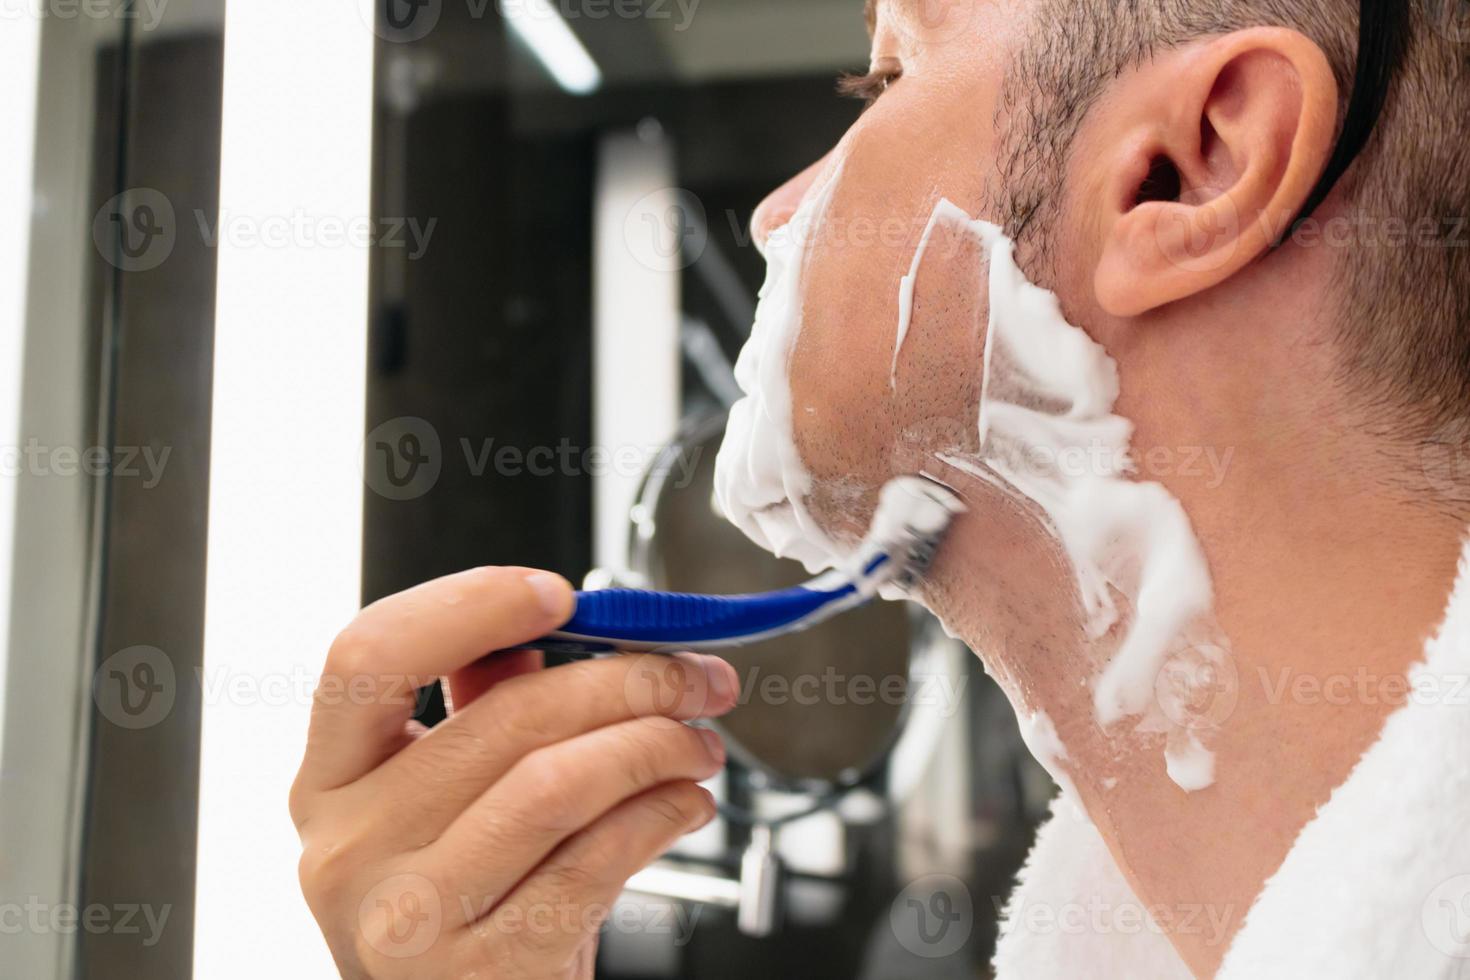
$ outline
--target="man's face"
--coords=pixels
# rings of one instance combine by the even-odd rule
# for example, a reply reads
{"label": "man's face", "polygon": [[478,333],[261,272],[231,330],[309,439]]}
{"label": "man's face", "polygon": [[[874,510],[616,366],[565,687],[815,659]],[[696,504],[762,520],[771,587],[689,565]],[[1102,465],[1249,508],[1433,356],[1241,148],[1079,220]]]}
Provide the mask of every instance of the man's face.
{"label": "man's face", "polygon": [[[923,600],[977,649],[1039,645],[1051,650],[1074,649],[1080,617],[1067,560],[1032,503],[990,481],[948,468],[941,456],[980,459],[979,410],[989,315],[989,259],[974,236],[953,223],[939,224],[925,240],[937,204],[945,198],[971,217],[997,222],[1011,207],[996,163],[1002,140],[996,124],[1005,71],[1027,28],[1026,0],[877,0],[871,63],[876,76],[901,71],[829,155],[768,197],[753,217],[754,236],[762,243],[807,202],[783,240],[805,242],[799,296],[800,318],[790,356],[790,437],[810,481],[804,509],[828,539],[852,545],[868,530],[881,486],[898,474],[928,473],[956,486],[971,513],[949,533],[965,545],[946,549],[925,582]],[[750,431],[745,422],[726,469],[734,483],[745,480],[746,453],[773,454],[782,434]],[[902,280],[913,272],[912,304],[902,342],[898,343]],[[755,492],[747,502],[757,510],[772,501]],[[1066,674],[1055,656],[1035,660]],[[1092,665],[1083,664],[1068,675],[1084,677]],[[1030,678],[1017,677],[1014,688],[1030,687]]]}
{"label": "man's face", "polygon": [[827,180],[835,180],[825,211],[795,232],[809,242],[803,273],[800,326],[790,366],[794,438],[803,463],[814,479],[810,510],[826,531],[836,537],[858,536],[865,529],[878,488],[895,474],[931,469],[933,452],[974,449],[986,317],[986,260],[973,240],[951,227],[939,227],[931,237],[917,273],[908,328],[896,358],[902,277],[909,273],[935,204],[945,197],[975,217],[986,218],[987,191],[994,190],[996,139],[994,123],[1004,68],[1019,18],[1013,4],[964,0],[880,0],[874,13],[871,81],[889,84],[825,159],[771,196],[757,212],[754,224],[760,238],[782,223],[805,197],[821,193]]}

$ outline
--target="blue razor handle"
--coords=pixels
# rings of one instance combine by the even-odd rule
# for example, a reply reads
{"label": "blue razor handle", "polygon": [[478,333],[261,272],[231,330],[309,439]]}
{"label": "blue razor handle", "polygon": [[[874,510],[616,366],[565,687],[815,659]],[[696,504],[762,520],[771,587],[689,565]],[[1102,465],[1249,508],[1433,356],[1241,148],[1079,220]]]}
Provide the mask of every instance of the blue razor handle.
{"label": "blue razor handle", "polygon": [[885,485],[868,536],[845,564],[799,586],[757,594],[718,596],[624,589],[578,592],[575,616],[555,632],[517,648],[575,655],[615,652],[703,652],[742,646],[809,628],[848,610],[864,605],[885,589],[906,590],[926,571],[953,517],[965,509],[957,497],[945,487],[924,476],[897,477]]}
{"label": "blue razor handle", "polygon": [[[872,599],[874,592],[860,589],[849,576],[830,574],[801,586],[759,594],[719,596],[623,589],[578,592],[575,616],[559,629],[525,647],[563,654],[590,654],[616,651],[643,652],[706,651],[735,647],[805,629]],[[887,556],[877,556],[864,570],[864,576],[872,575],[888,561]]]}

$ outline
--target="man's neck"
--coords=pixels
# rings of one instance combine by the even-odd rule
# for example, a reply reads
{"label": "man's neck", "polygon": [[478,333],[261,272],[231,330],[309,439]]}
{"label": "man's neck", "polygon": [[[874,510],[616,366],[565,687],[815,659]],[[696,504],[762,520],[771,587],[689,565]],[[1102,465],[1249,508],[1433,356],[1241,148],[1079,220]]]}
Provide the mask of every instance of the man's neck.
{"label": "man's neck", "polygon": [[[1175,944],[1196,974],[1213,974],[1258,892],[1286,855],[1299,833],[1376,739],[1388,715],[1406,702],[1405,674],[1422,655],[1424,641],[1438,627],[1454,578],[1464,530],[1454,519],[1385,494],[1332,485],[1280,487],[1267,498],[1177,489],[1209,559],[1216,592],[1216,619],[1229,645],[1229,663],[1222,675],[1224,706],[1208,714],[1215,727],[1202,733],[1215,754],[1216,782],[1205,790],[1186,794],[1167,776],[1160,737],[1135,733],[1130,720],[1105,730],[1095,720],[1089,684],[1109,654],[1083,636],[1068,567],[1035,514],[997,500],[994,489],[951,472],[984,520],[961,521],[934,574],[930,604],[975,647],[1023,713],[1045,712],[1066,748],[1066,773],[1144,907],[1205,910],[1228,925],[1227,934],[1175,932]],[[1237,474],[1236,488],[1254,485],[1248,474]]]}

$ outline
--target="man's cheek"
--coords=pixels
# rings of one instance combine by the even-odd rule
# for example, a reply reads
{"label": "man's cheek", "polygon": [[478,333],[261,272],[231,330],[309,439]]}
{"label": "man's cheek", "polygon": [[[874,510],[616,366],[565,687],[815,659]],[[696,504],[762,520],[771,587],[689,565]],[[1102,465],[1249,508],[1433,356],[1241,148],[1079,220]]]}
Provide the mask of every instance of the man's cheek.
{"label": "man's cheek", "polygon": [[805,503],[815,520],[832,539],[852,542],[862,536],[882,485],[892,476],[891,455],[896,436],[891,399],[872,384],[863,382],[863,372],[851,357],[844,357],[840,351],[827,353],[804,332],[793,359],[793,424],[795,445],[812,480],[810,499]]}
{"label": "man's cheek", "polygon": [[791,362],[793,423],[796,445],[815,482],[841,480],[849,484],[879,485],[887,479],[889,455],[897,435],[888,372],[897,307],[898,276],[893,256],[835,239],[823,242],[811,257],[803,300],[802,324]]}
{"label": "man's cheek", "polygon": [[988,316],[988,260],[982,244],[970,230],[950,224],[935,224],[917,250],[901,292],[908,317],[901,317],[896,327],[891,373],[891,410],[898,430],[894,454],[895,471],[918,472],[931,467],[936,454],[974,455],[979,449],[978,420],[984,373],[984,355]]}
{"label": "man's cheek", "polygon": [[867,279],[850,277],[859,255],[841,266],[845,274],[824,278],[820,271],[832,264],[814,261],[804,302],[803,326],[792,357],[793,426],[796,446],[814,483],[808,507],[827,533],[840,540],[862,537],[881,486],[896,475],[932,471],[939,453],[973,454],[978,449],[978,416],[988,304],[986,300],[986,257],[978,240],[958,227],[939,225],[923,240],[917,233],[896,262],[891,254],[880,263],[869,256]]}

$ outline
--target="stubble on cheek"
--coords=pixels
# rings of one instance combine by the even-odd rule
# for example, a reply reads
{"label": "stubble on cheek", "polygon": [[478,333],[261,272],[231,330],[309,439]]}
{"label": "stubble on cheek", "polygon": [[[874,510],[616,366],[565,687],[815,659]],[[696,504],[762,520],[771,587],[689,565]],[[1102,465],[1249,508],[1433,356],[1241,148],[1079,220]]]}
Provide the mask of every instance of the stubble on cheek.
{"label": "stubble on cheek", "polygon": [[988,307],[985,284],[986,264],[981,244],[958,228],[938,227],[931,236],[915,280],[911,317],[896,360],[901,278],[909,272],[919,237],[882,259],[864,253],[828,256],[827,262],[849,261],[833,275],[815,262],[804,300],[802,329],[793,353],[791,374],[795,444],[813,481],[808,509],[826,532],[837,540],[859,540],[867,529],[881,486],[894,476],[935,471],[940,453],[974,454],[978,448],[978,419]]}
{"label": "stubble on cheek", "polygon": [[[941,224],[934,227],[918,266],[913,267],[918,234],[881,285],[861,286],[850,265],[842,276],[825,277],[819,266],[808,282],[803,325],[792,359],[794,441],[813,480],[807,507],[822,529],[836,540],[854,543],[867,532],[882,484],[895,476],[925,472],[957,487],[969,506],[924,587],[925,602],[958,634],[966,638],[1014,695],[1050,685],[1046,675],[1075,668],[1082,621],[1069,562],[1036,506],[1009,491],[945,464],[945,457],[975,460],[980,456],[979,416],[989,315],[989,259],[981,241],[963,227]],[[898,354],[900,279],[914,273],[911,315]]]}

